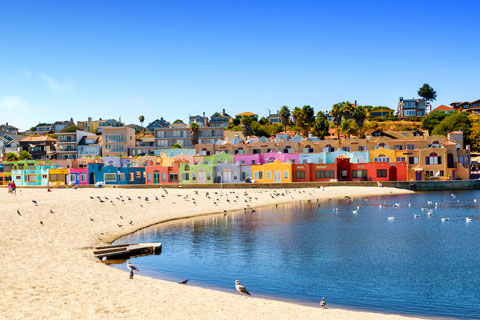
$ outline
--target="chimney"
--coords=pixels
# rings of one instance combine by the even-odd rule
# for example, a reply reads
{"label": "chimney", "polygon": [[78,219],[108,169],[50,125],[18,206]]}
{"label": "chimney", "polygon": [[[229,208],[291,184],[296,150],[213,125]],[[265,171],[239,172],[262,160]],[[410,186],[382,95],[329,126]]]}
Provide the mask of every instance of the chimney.
{"label": "chimney", "polygon": [[225,116],[225,109],[223,109],[223,116]]}

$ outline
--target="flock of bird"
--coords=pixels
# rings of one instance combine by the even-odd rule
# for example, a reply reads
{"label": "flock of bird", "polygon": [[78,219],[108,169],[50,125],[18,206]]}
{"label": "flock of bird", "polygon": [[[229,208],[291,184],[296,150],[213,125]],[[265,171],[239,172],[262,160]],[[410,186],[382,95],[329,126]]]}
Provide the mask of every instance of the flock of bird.
{"label": "flock of bird", "polygon": [[[441,204],[438,202],[433,203],[433,201],[427,201],[427,206],[421,208],[421,211],[426,213],[428,217],[434,216],[434,211],[440,208]],[[385,200],[382,204],[378,204],[378,208],[381,209],[389,207],[396,208],[400,208],[402,204],[398,203],[389,204]],[[352,214],[356,215],[360,212],[361,206],[356,206],[356,209],[352,210]],[[388,221],[392,221],[396,220],[396,216],[390,216],[386,218]],[[440,220],[443,222],[451,221],[449,217],[442,217]],[[473,221],[473,218],[469,217],[464,218],[467,224]],[[413,216],[414,219],[422,217],[419,213],[414,213]],[[345,199],[350,202],[354,200],[353,199],[345,195]],[[451,195],[450,195],[452,199],[456,199],[456,195],[452,193]],[[338,213],[339,208],[334,207],[333,211]],[[408,208],[412,208],[412,203],[408,203]],[[472,201],[474,204],[477,203],[477,199],[473,199]],[[369,199],[364,199],[365,203]],[[457,198],[457,203],[460,202]]]}

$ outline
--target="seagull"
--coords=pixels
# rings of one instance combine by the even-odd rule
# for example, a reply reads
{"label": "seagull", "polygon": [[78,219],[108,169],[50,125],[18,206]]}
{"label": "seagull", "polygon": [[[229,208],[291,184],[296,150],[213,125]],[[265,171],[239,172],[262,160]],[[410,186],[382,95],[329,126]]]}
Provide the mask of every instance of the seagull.
{"label": "seagull", "polygon": [[53,209],[50,209],[50,213],[53,214],[54,213]]}
{"label": "seagull", "polygon": [[410,203],[409,202],[408,207],[412,207],[412,204]]}
{"label": "seagull", "polygon": [[351,212],[354,214],[358,214],[358,210],[355,210]]}
{"label": "seagull", "polygon": [[467,223],[472,221],[474,219],[467,217],[466,216],[466,221]]}
{"label": "seagull", "polygon": [[36,200],[32,200],[32,202],[36,205],[34,206],[38,206],[38,204]]}
{"label": "seagull", "polygon": [[248,295],[252,296],[251,295],[247,289],[242,285],[241,285],[239,280],[235,280],[235,287],[238,292],[242,294],[242,293]]}
{"label": "seagull", "polygon": [[190,280],[188,279],[185,280],[181,281],[180,280],[179,284],[185,284],[183,285],[188,284],[186,283]]}
{"label": "seagull", "polygon": [[322,297],[322,299],[320,303],[320,307],[324,309],[326,308],[326,304],[325,297]]}
{"label": "seagull", "polygon": [[43,225],[44,225],[43,221],[40,221],[40,224]]}
{"label": "seagull", "polygon": [[94,219],[90,217],[90,221],[92,221],[93,223]]}
{"label": "seagull", "polygon": [[476,203],[477,201],[477,199],[473,199],[473,202]]}
{"label": "seagull", "polygon": [[131,264],[130,260],[125,261],[127,262],[127,267],[130,271],[130,279],[132,279],[134,274],[134,271],[139,271],[139,270],[135,265]]}
{"label": "seagull", "polygon": [[388,217],[388,220],[393,221],[395,218],[396,217]]}
{"label": "seagull", "polygon": [[21,215],[19,208],[18,210],[17,208],[17,213],[20,217]]}
{"label": "seagull", "polygon": [[392,206],[396,208],[400,207],[400,204],[399,203],[396,203]]}
{"label": "seagull", "polygon": [[441,220],[442,222],[447,221],[449,221],[449,218],[441,218]]}
{"label": "seagull", "polygon": [[414,218],[417,218],[421,216],[418,214],[414,214]]}

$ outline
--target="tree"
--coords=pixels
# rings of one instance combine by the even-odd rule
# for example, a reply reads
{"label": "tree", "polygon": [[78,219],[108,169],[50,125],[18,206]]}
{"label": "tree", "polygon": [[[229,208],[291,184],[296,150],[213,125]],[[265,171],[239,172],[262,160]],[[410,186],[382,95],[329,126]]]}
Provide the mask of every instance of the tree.
{"label": "tree", "polygon": [[265,125],[269,124],[269,122],[267,118],[263,117],[258,121],[261,125]]}
{"label": "tree", "polygon": [[422,129],[427,130],[428,130],[430,134],[431,134],[434,129],[447,115],[446,113],[436,111],[438,112],[430,112],[427,116],[423,118],[421,122],[422,124]]}
{"label": "tree", "polygon": [[282,124],[283,124],[285,133],[287,130],[287,126],[289,122],[291,115],[289,108],[287,106],[283,106],[280,110],[279,115]]}
{"label": "tree", "polygon": [[359,132],[359,128],[357,124],[354,119],[344,119],[341,124],[342,133],[349,138],[350,138],[351,135],[354,135],[358,133]]}
{"label": "tree", "polygon": [[235,119],[232,120],[232,126],[239,126],[241,123],[240,119],[235,118]]}
{"label": "tree", "polygon": [[242,132],[245,137],[251,136],[252,134],[252,128],[251,126],[254,121],[253,120],[251,116],[245,115],[243,115],[241,120],[242,126]]}
{"label": "tree", "polygon": [[425,84],[419,89],[418,93],[420,97],[424,98],[427,102],[436,100],[436,92],[429,84]]}
{"label": "tree", "polygon": [[8,161],[17,161],[19,159],[17,154],[13,152],[8,152],[5,157],[5,160]]}
{"label": "tree", "polygon": [[352,118],[354,113],[355,108],[353,106],[350,102],[346,101],[348,102],[343,102],[340,111],[341,113],[343,118],[347,120]]}
{"label": "tree", "polygon": [[367,116],[366,109],[364,106],[357,106],[354,111],[353,114],[353,118],[355,121],[359,129],[359,137],[362,138],[363,136],[362,128],[363,128],[365,120]]}
{"label": "tree", "polygon": [[70,125],[72,126],[69,126],[61,130],[60,132],[64,133],[77,132],[75,131],[80,130],[80,128],[75,125]]}
{"label": "tree", "polygon": [[447,136],[451,132],[461,130],[463,131],[464,135],[465,144],[469,144],[470,140],[471,128],[471,124],[470,120],[468,116],[464,111],[459,113],[455,113],[447,115],[433,130],[433,135],[442,135]]}
{"label": "tree", "polygon": [[315,119],[314,115],[314,111],[312,107],[311,107],[307,105],[297,109],[299,110],[298,112],[296,107],[295,111],[296,115],[295,117],[296,121],[296,127],[301,130],[303,136],[307,136],[309,132],[311,127],[313,124]]}
{"label": "tree", "polygon": [[141,124],[142,130],[143,132],[143,124],[145,119],[143,115],[141,115],[140,117],[139,115],[139,120]]}
{"label": "tree", "polygon": [[331,111],[333,118],[333,122],[336,128],[337,134],[337,139],[340,140],[340,135],[339,126],[341,125],[342,119],[342,114],[341,110],[342,106],[341,102],[336,104],[335,103]]}
{"label": "tree", "polygon": [[471,128],[471,132],[468,138],[469,142],[470,140],[472,150],[476,152],[480,152],[480,116],[476,115],[472,115],[470,116]]}
{"label": "tree", "polygon": [[21,151],[19,155],[19,159],[22,160],[30,160],[32,159],[32,155],[27,151]]}
{"label": "tree", "polygon": [[293,123],[296,124],[297,122],[297,118],[300,116],[302,111],[301,110],[299,107],[295,107],[292,112]]}
{"label": "tree", "polygon": [[182,145],[178,143],[176,143],[172,145],[172,149],[181,149],[182,147]]}
{"label": "tree", "polygon": [[198,144],[199,138],[199,126],[197,123],[193,122],[190,125],[190,133],[192,144],[194,145]]}
{"label": "tree", "polygon": [[312,133],[313,135],[319,137],[317,138],[323,139],[328,133],[329,127],[328,116],[325,112],[320,111],[318,111],[313,125],[313,129]]}

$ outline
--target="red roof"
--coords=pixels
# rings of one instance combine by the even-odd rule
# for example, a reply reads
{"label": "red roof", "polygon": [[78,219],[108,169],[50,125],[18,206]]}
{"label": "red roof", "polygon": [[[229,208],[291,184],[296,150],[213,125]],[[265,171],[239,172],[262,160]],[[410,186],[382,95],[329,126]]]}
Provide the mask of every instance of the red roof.
{"label": "red roof", "polygon": [[455,109],[444,105],[440,105],[440,106],[432,110],[431,112],[440,111],[452,111]]}

